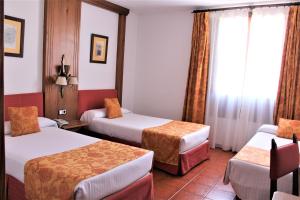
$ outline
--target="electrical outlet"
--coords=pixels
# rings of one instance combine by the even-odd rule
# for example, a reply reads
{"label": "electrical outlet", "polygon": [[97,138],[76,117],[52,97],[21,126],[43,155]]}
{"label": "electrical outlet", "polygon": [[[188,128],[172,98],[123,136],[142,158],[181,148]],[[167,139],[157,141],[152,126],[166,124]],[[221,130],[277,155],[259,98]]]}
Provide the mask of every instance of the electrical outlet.
{"label": "electrical outlet", "polygon": [[60,115],[66,115],[67,113],[66,109],[60,109],[58,113]]}

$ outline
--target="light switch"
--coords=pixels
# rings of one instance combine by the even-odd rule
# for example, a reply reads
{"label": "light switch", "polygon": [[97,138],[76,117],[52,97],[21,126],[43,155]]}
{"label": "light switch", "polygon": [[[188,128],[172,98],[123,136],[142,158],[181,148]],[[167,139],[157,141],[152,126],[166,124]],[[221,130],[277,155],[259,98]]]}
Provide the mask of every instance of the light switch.
{"label": "light switch", "polygon": [[66,109],[60,109],[58,113],[60,114],[58,115],[66,115],[67,113]]}

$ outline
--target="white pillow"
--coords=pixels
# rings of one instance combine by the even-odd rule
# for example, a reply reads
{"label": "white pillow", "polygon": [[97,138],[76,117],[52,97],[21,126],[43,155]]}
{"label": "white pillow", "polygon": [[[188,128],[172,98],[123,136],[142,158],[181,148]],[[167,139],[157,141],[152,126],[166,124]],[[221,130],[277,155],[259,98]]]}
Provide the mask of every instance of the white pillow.
{"label": "white pillow", "polygon": [[86,122],[90,122],[95,118],[104,118],[106,115],[106,109],[104,108],[100,109],[96,109],[85,111],[82,115],[80,119],[82,121]]}
{"label": "white pillow", "polygon": [[258,128],[257,132],[263,132],[276,135],[277,133],[278,126],[267,124],[266,124],[262,125],[262,126]]}
{"label": "white pillow", "polygon": [[58,127],[57,122],[48,118],[42,117],[38,117],[39,124],[40,128],[51,127]]}
{"label": "white pillow", "polygon": [[[58,127],[56,122],[55,121],[48,118],[42,117],[38,117],[38,120],[40,128],[51,127]],[[4,124],[4,132],[6,135],[11,133],[11,125],[10,121],[5,121]]]}
{"label": "white pillow", "polygon": [[[80,119],[82,121],[88,122],[88,123],[92,121],[93,119],[98,118],[105,118],[106,116],[106,108],[101,108],[103,109],[95,109],[89,110],[84,112]],[[122,114],[126,114],[131,113],[131,111],[127,109],[123,108],[121,108],[121,110]]]}
{"label": "white pillow", "polygon": [[123,108],[121,108],[121,110],[122,114],[126,114],[131,113],[131,111],[127,109]]}

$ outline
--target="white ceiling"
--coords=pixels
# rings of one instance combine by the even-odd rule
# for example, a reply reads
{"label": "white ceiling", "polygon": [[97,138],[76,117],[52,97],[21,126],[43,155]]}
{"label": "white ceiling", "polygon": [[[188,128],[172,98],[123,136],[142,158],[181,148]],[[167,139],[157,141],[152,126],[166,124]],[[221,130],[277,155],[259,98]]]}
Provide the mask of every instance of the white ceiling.
{"label": "white ceiling", "polygon": [[192,10],[202,8],[215,8],[227,6],[240,6],[244,5],[263,4],[269,4],[289,2],[299,2],[299,0],[109,0],[109,1],[127,8],[136,13],[144,13],[160,11],[173,10]]}

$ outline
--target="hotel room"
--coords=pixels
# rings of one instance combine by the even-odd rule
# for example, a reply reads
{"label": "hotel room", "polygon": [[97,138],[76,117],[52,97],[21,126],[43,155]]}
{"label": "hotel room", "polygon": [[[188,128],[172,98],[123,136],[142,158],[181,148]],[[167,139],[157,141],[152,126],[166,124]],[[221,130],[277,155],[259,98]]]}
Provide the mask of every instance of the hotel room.
{"label": "hotel room", "polygon": [[100,200],[295,200],[299,199],[299,186],[300,94],[300,1],[296,0],[150,0],[0,0],[0,41],[0,170],[0,200]]}

